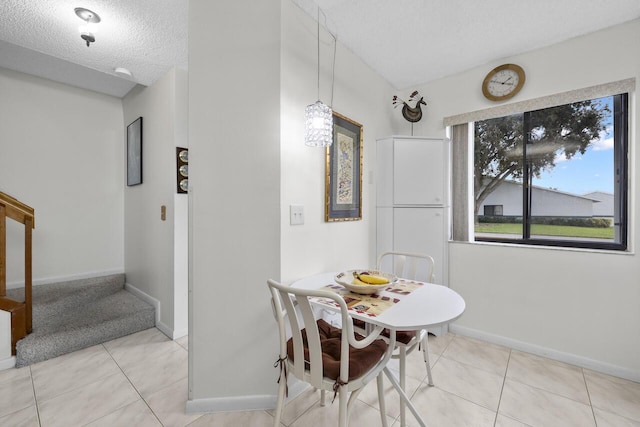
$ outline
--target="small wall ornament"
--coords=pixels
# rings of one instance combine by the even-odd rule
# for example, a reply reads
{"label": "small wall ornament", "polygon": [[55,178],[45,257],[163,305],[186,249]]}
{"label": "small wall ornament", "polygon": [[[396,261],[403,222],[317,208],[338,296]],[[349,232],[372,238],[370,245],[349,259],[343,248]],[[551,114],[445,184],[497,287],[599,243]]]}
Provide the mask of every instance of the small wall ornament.
{"label": "small wall ornament", "polygon": [[[393,104],[396,109],[399,105],[403,105],[402,110],[402,114],[404,118],[412,124],[417,122],[421,120],[423,114],[421,109],[421,105],[427,105],[422,96],[420,96],[418,90],[412,92],[407,103],[396,95],[393,96]],[[411,107],[408,102],[414,103],[415,101],[415,106]]]}

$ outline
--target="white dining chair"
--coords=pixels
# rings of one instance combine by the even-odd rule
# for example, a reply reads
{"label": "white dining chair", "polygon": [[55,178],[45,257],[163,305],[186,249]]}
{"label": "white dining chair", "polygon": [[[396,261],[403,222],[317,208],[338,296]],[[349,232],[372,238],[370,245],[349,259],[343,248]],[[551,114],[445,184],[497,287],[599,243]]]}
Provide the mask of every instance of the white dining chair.
{"label": "white dining chair", "polygon": [[[322,403],[324,403],[324,392],[329,391],[339,398],[339,427],[347,427],[351,409],[361,391],[373,378],[377,378],[379,404],[383,426],[387,426],[382,377],[382,371],[392,356],[394,348],[378,337],[384,329],[378,325],[366,338],[354,333],[352,319],[343,298],[334,292],[321,290],[304,290],[282,285],[272,280],[268,280],[268,286],[271,293],[272,307],[277,321],[280,339],[279,358],[276,364],[280,369],[277,406],[273,425],[279,427],[287,393],[287,377],[289,372],[299,379],[322,391]],[[322,319],[316,319],[311,301],[314,297],[332,300],[340,311],[342,329],[334,327]],[[395,340],[395,332],[392,332],[391,340]]]}
{"label": "white dining chair", "polygon": [[[378,259],[377,266],[377,270],[386,270],[401,278],[432,283],[434,278],[434,260],[430,255],[413,253],[388,251],[380,255]],[[400,380],[404,379],[406,368],[406,356],[412,352],[418,347],[422,347],[423,357],[426,367],[429,385],[433,387],[433,382],[429,360],[428,341],[428,330],[422,330],[420,331],[403,331],[396,337],[399,353],[393,356],[399,358],[400,370]]]}
{"label": "white dining chair", "polygon": [[[386,271],[391,272],[398,277],[405,279],[432,283],[434,278],[434,260],[430,255],[413,253],[388,251],[382,254],[378,257],[377,268],[380,271]],[[396,337],[396,347],[398,351],[392,357],[398,359],[399,363],[399,382],[402,389],[406,391],[406,357],[417,348],[422,348],[423,358],[427,370],[428,384],[433,387],[433,382],[429,357],[428,338],[428,330],[421,330],[419,331],[398,331]],[[405,426],[404,415],[404,406],[401,402],[401,425]]]}

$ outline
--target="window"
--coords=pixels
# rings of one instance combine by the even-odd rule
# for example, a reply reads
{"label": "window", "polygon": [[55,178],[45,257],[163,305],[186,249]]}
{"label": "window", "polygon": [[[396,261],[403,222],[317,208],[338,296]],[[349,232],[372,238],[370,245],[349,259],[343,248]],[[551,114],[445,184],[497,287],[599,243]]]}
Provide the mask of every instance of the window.
{"label": "window", "polygon": [[503,214],[503,206],[501,205],[486,205],[485,203],[484,208],[484,216],[502,216]]}
{"label": "window", "polygon": [[627,243],[627,110],[628,96],[626,93],[474,122],[473,207],[475,240],[512,242],[517,243],[625,250]]}

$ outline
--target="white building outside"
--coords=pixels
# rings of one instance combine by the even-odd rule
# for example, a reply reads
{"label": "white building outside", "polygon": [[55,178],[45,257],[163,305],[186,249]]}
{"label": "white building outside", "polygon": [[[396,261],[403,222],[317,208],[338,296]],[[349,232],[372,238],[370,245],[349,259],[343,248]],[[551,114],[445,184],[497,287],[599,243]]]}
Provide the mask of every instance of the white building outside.
{"label": "white building outside", "polygon": [[600,191],[595,191],[583,195],[585,196],[599,201],[599,203],[594,203],[593,208],[593,215],[597,217],[613,217],[614,213],[614,196],[613,194]]}
{"label": "white building outside", "polygon": [[[533,186],[531,207],[533,216],[556,217],[580,217],[584,218],[597,217],[613,217],[613,204],[614,196],[608,193],[600,192],[593,192],[583,195],[578,195],[547,188]],[[494,216],[522,216],[522,184],[514,181],[505,181],[486,198],[480,207],[477,215]]]}

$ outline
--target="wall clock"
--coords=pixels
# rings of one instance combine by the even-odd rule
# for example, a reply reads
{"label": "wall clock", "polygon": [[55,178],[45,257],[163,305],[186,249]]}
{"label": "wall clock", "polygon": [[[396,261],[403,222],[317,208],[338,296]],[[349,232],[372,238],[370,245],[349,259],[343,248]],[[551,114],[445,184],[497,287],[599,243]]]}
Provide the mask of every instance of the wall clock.
{"label": "wall clock", "polygon": [[482,88],[483,95],[488,99],[492,101],[503,101],[511,98],[517,94],[522,88],[525,82],[525,75],[524,71],[520,66],[513,64],[504,64],[495,68],[488,73],[483,81]]}

